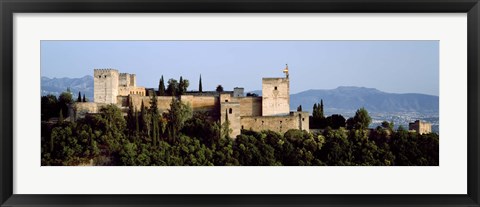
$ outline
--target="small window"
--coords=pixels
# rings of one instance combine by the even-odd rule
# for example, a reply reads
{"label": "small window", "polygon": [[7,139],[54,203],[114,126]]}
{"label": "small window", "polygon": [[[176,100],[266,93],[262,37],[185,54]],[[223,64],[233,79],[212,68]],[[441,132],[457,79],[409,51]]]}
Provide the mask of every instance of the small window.
{"label": "small window", "polygon": [[101,78],[101,75],[99,75],[98,78]]}
{"label": "small window", "polygon": [[302,121],[304,121],[304,118],[302,118]]}
{"label": "small window", "polygon": [[282,124],[282,121],[280,121],[280,124]]}
{"label": "small window", "polygon": [[262,126],[264,123],[264,121],[262,121]]}
{"label": "small window", "polygon": [[225,102],[228,102],[228,100],[225,100]]}
{"label": "small window", "polygon": [[104,79],[105,78],[108,76],[104,75]]}
{"label": "small window", "polygon": [[232,114],[232,108],[229,109],[229,114]]}
{"label": "small window", "polygon": [[241,127],[242,131],[244,128],[243,124]]}
{"label": "small window", "polygon": [[277,90],[277,86],[276,87],[275,85],[274,90]]}

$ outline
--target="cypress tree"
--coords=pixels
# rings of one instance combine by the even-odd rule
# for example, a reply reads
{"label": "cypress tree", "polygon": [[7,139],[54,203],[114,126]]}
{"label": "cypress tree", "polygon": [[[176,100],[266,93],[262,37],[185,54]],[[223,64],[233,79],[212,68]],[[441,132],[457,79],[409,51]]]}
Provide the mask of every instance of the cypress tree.
{"label": "cypress tree", "polygon": [[324,110],[323,99],[321,99],[320,107],[319,112],[320,110],[320,118],[324,118]]}
{"label": "cypress tree", "polygon": [[86,99],[85,94],[83,94],[83,98],[82,102],[87,102]]}
{"label": "cypress tree", "polygon": [[152,132],[152,137],[153,145],[156,146],[158,133],[158,112],[157,99],[155,93],[154,93],[151,100],[151,104],[150,108],[151,114]]}
{"label": "cypress tree", "polygon": [[160,80],[159,87],[159,96],[165,96],[165,87],[163,75],[162,75]]}
{"label": "cypress tree", "polygon": [[202,79],[200,74],[199,85],[199,92],[202,93],[203,92],[202,85]]}
{"label": "cypress tree", "polygon": [[63,123],[64,119],[62,110],[61,109],[59,113],[59,117],[58,121],[59,123]]}
{"label": "cypress tree", "polygon": [[142,99],[141,106],[140,116],[141,120],[141,126],[140,126],[142,131],[144,131],[146,126],[145,127],[145,123],[144,121],[146,117],[146,112],[143,100]]}
{"label": "cypress tree", "polygon": [[78,94],[77,102],[82,102],[81,95],[80,91]]}
{"label": "cypress tree", "polygon": [[185,84],[182,76],[180,76],[178,89],[178,93],[176,94],[181,95],[183,95],[185,91],[184,90],[184,86]]}
{"label": "cypress tree", "polygon": [[138,137],[140,129],[139,120],[138,112],[135,108],[134,110],[135,118],[135,124],[136,136]]}
{"label": "cypress tree", "polygon": [[54,136],[53,138],[52,134],[50,134],[50,152],[52,153],[54,150]]}
{"label": "cypress tree", "polygon": [[226,112],[225,115],[226,113],[224,127],[223,131],[224,129],[224,135],[225,133],[224,137],[226,138],[229,138],[229,129],[230,131],[229,124],[230,124],[229,121],[228,112],[226,108]]}
{"label": "cypress tree", "polygon": [[135,125],[134,120],[135,122],[134,117],[135,119],[133,112],[133,106],[130,102],[129,107],[129,109],[127,115],[127,123],[128,133],[131,134],[134,129]]}
{"label": "cypress tree", "polygon": [[156,147],[157,135],[157,128],[156,115],[152,114],[152,136],[151,138],[153,142],[153,146]]}

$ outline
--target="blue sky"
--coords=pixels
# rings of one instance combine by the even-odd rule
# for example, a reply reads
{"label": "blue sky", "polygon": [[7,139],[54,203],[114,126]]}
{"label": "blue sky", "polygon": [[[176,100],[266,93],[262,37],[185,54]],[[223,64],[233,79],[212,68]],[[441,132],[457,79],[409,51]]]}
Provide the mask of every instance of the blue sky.
{"label": "blue sky", "polygon": [[93,68],[114,68],[124,72],[137,74],[137,86],[158,87],[159,78],[162,74],[166,80],[182,76],[190,81],[189,90],[198,90],[198,76],[202,75],[203,90],[214,90],[217,85],[221,84],[225,90],[233,90],[233,87],[244,87],[246,91],[261,90],[261,77],[280,77],[284,75],[282,71],[288,62],[290,72],[291,94],[310,89],[331,89],[341,86],[358,86],[376,88],[383,91],[397,93],[421,93],[433,95],[439,95],[439,41],[434,41],[41,41],[41,75],[52,78],[70,77],[75,78],[93,75]]}

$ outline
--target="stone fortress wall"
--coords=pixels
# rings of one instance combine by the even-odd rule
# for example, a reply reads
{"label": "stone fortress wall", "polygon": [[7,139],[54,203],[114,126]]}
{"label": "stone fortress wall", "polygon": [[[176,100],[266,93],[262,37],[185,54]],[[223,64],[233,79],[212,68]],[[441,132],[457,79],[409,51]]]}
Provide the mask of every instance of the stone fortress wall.
{"label": "stone fortress wall", "polygon": [[280,133],[284,133],[290,129],[297,129],[309,131],[309,112],[290,112],[289,115],[281,116],[247,116],[241,117],[240,121],[241,125],[241,129],[260,131],[263,130],[270,130],[275,131]]}
{"label": "stone fortress wall", "polygon": [[[283,133],[290,129],[294,129],[309,130],[309,116],[308,112],[290,112],[288,66],[285,71],[287,75],[283,78],[262,78],[262,97],[245,97],[243,88],[235,87],[233,92],[211,93],[190,93],[178,97],[183,103],[190,105],[194,112],[207,112],[216,116],[222,125],[228,120],[231,131],[229,136],[234,138],[241,133],[241,129],[246,129],[258,131],[265,130],[271,130]],[[100,108],[109,104],[115,104],[127,113],[130,103],[134,109],[139,111],[143,102],[145,107],[149,108],[152,96],[147,96],[145,88],[136,86],[136,74],[120,73],[114,69],[94,69],[94,102],[84,103],[77,103],[72,108],[76,119],[84,117],[87,113],[98,113]],[[177,97],[167,96],[157,96],[157,107],[161,113],[168,111],[172,99]]]}

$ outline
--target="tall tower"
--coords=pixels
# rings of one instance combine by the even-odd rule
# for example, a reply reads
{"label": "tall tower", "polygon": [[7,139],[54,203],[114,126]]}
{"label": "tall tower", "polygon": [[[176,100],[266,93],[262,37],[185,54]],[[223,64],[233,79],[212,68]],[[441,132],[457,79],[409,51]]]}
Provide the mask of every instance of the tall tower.
{"label": "tall tower", "polygon": [[262,78],[262,116],[269,116],[284,115],[289,114],[290,110],[289,97],[290,93],[289,92],[289,83],[288,64],[283,71],[286,75],[284,78]]}
{"label": "tall tower", "polygon": [[94,69],[94,102],[98,103],[102,103],[113,104],[117,103],[117,99],[119,82],[119,75],[118,70],[112,69]]}

